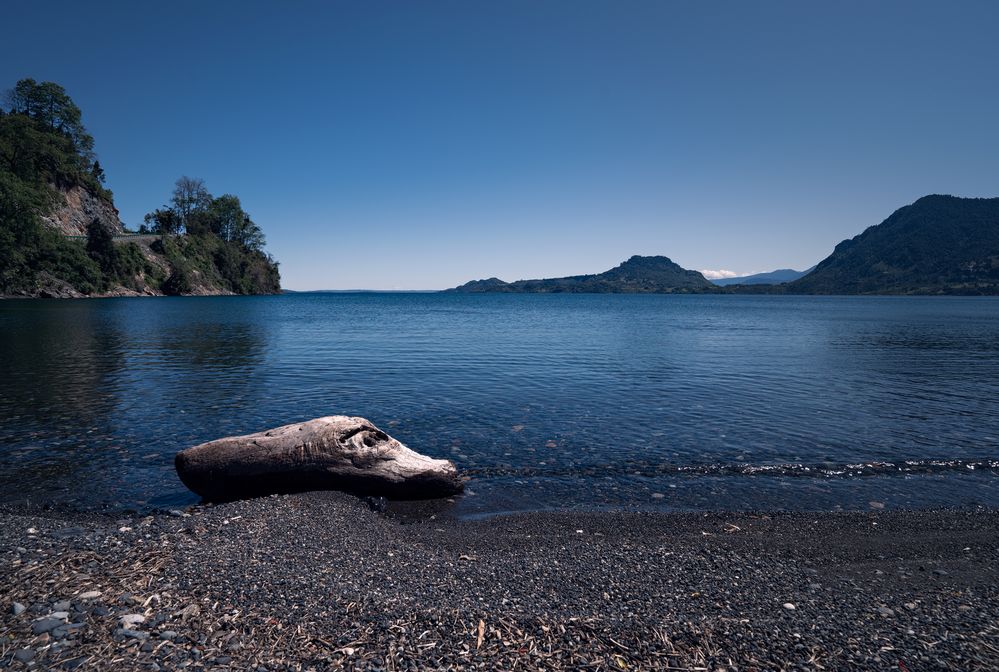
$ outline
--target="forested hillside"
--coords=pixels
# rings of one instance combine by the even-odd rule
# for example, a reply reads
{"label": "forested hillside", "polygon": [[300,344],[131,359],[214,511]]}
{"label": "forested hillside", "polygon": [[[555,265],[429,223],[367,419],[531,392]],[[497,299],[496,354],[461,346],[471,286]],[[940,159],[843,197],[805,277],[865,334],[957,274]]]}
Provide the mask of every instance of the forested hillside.
{"label": "forested hillside", "polygon": [[83,125],[81,111],[59,84],[23,79],[7,93],[4,107],[0,107],[0,296],[73,296],[147,294],[250,294],[280,292],[280,281],[276,262],[263,251],[264,236],[234,195],[210,196],[202,181],[184,177],[178,180],[170,204],[152,212],[146,219],[144,235],[130,236],[120,222],[111,191],[105,187],[105,173],[94,152],[94,141]]}
{"label": "forested hillside", "polygon": [[881,224],[869,228],[858,236],[838,244],[831,255],[821,262],[807,275],[787,285],[787,291],[794,293],[823,294],[999,294],[999,198],[963,198],[931,194],[897,210]]}

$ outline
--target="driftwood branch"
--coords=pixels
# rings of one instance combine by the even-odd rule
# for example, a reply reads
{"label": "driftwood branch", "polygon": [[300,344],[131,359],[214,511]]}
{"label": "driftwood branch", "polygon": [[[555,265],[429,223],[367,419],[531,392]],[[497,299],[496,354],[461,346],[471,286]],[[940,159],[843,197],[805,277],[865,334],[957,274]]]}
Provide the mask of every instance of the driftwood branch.
{"label": "driftwood branch", "polygon": [[362,417],[328,416],[248,435],[224,438],[198,445],[178,453],[175,460],[176,471],[186,486],[206,499],[219,501],[272,493],[324,489],[335,489],[394,498],[429,498],[449,496],[463,491],[463,484],[452,462],[428,457],[411,450]]}

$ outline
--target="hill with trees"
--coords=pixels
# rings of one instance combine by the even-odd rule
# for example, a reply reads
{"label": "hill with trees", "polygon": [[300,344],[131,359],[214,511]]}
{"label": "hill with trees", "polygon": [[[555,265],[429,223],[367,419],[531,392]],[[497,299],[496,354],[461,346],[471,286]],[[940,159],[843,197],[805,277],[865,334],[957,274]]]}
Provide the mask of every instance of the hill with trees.
{"label": "hill with trees", "polygon": [[7,93],[6,106],[0,108],[0,296],[85,296],[147,294],[251,294],[280,292],[280,279],[276,262],[263,251],[264,236],[234,195],[210,196],[202,181],[184,177],[178,181],[170,204],[148,215],[141,235],[128,235],[120,221],[111,191],[106,188],[104,170],[94,153],[94,141],[82,124],[82,113],[61,86],[23,78]]}
{"label": "hill with trees", "polygon": [[821,262],[807,275],[784,286],[790,294],[999,294],[999,198],[963,198],[932,194],[897,210],[880,224],[869,228],[859,235],[838,244],[831,255]]}
{"label": "hill with trees", "polygon": [[836,246],[832,254],[809,271],[800,272],[789,269],[712,283],[695,271],[683,269],[665,257],[633,257],[616,268],[600,274],[540,280],[525,280],[509,283],[496,278],[473,281],[447,291],[467,293],[532,293],[536,292],[625,293],[812,294],[854,295],[859,294],[920,294],[999,295],[999,198],[964,198],[931,194],[895,211],[887,220]]}
{"label": "hill with trees", "polygon": [[636,255],[614,268],[602,273],[540,280],[522,280],[510,283],[494,278],[470,282],[447,291],[467,293],[691,293],[710,291],[717,289],[699,272],[682,268],[665,256],[640,256]]}

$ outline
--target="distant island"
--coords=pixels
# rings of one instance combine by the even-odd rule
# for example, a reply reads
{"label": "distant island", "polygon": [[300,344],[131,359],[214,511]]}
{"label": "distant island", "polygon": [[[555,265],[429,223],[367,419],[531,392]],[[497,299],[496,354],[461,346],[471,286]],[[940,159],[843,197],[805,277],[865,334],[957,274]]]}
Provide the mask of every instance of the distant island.
{"label": "distant island", "polygon": [[447,291],[467,293],[498,292],[507,293],[696,293],[710,291],[715,288],[700,272],[684,269],[665,256],[634,256],[618,266],[603,273],[537,280],[522,280],[510,283],[495,278],[473,281]]}
{"label": "distant island", "polygon": [[615,268],[600,274],[508,282],[495,278],[472,281],[447,291],[465,293],[659,293],[774,294],[999,295],[999,198],[964,198],[932,194],[897,210],[881,224],[870,227],[858,236],[837,245],[830,256],[796,278],[789,275],[800,273],[789,269],[732,280],[741,282],[709,282],[700,272],[682,268],[664,256],[634,256]]}
{"label": "distant island", "polygon": [[23,78],[7,94],[7,107],[0,107],[0,297],[60,297],[152,295],[272,294],[281,291],[278,265],[264,250],[264,236],[234,195],[211,196],[202,180],[184,176],[177,180],[169,204],[150,212],[138,232],[124,229],[111,192],[104,186],[105,173],[94,153],[94,141],[82,124],[82,113],[61,86]]}

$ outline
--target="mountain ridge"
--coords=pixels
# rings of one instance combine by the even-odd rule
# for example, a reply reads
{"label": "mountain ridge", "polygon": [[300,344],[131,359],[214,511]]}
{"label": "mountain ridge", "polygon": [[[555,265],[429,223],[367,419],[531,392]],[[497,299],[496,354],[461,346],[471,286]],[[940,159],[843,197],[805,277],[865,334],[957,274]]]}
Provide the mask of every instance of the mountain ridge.
{"label": "mountain ridge", "polygon": [[935,194],[926,196],[896,210],[882,222],[869,227],[855,237],[840,242],[829,256],[820,262],[812,272],[786,286],[790,293],[816,294],[999,294],[999,198],[968,198]]}
{"label": "mountain ridge", "polygon": [[799,271],[788,268],[736,277],[712,279],[711,282],[718,286],[750,285],[777,284],[789,282],[796,280],[811,272],[815,267],[814,266],[804,271]]}
{"label": "mountain ridge", "polygon": [[[602,273],[508,283],[496,277],[473,281],[446,291],[467,293],[663,293],[891,295],[933,295],[938,294],[999,295],[999,198],[969,198],[935,194],[923,197],[895,211],[883,221],[836,245],[832,253],[811,269],[801,272],[783,268],[769,273],[710,282],[700,272],[684,269],[665,256],[634,256],[618,266]],[[746,281],[764,276],[772,277],[788,272],[801,275],[796,279],[773,284]]]}
{"label": "mountain ridge", "polygon": [[684,269],[667,257],[634,255],[617,266],[601,273],[542,279],[520,280],[509,283],[494,277],[481,280],[474,280],[457,287],[443,291],[461,293],[690,293],[711,291],[714,287],[700,272]]}

